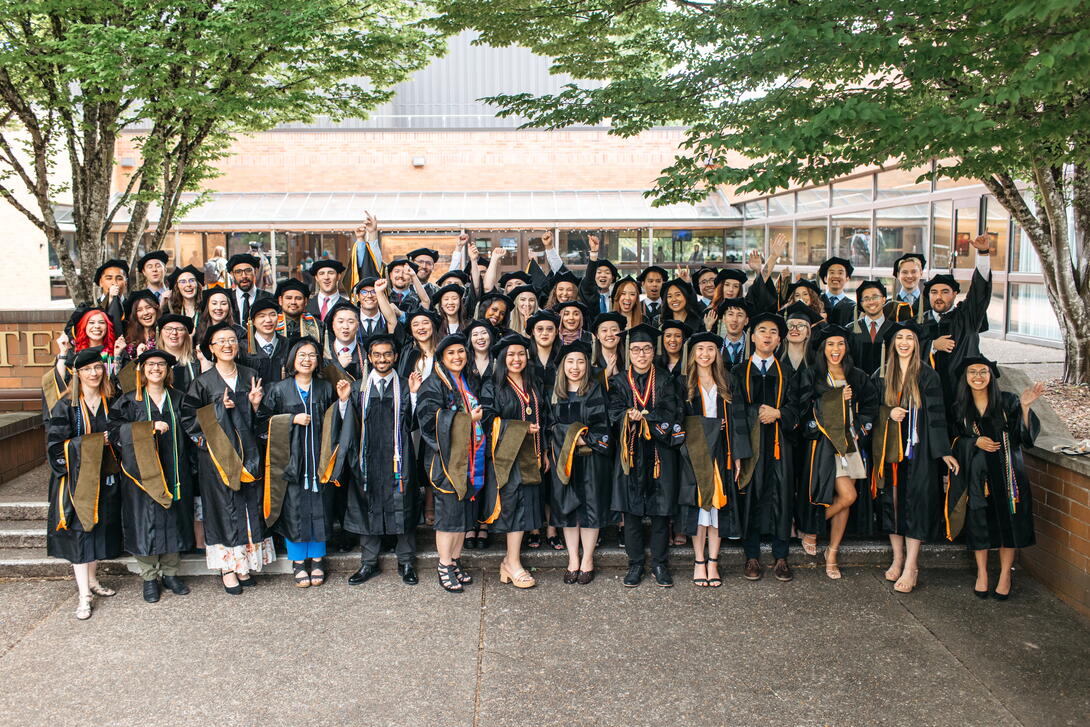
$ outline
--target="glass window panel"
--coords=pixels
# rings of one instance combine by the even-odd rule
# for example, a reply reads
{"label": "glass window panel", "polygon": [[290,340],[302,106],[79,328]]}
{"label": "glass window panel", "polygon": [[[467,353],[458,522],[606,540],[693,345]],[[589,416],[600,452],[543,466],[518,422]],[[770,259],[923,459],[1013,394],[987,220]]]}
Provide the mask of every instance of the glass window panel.
{"label": "glass window panel", "polygon": [[989,236],[992,255],[991,265],[994,271],[1006,271],[1007,255],[1010,244],[1010,215],[994,197],[989,195],[986,204],[986,218],[985,231]]}
{"label": "glass window panel", "polygon": [[749,251],[756,249],[763,254],[765,249],[766,229],[764,226],[743,227],[743,248],[739,262],[744,262],[745,258]]}
{"label": "glass window panel", "polygon": [[832,206],[841,206],[867,203],[873,201],[873,174],[852,179],[833,183],[832,188]]}
{"label": "glass window panel", "polygon": [[796,235],[797,233],[796,249],[794,259],[795,265],[819,265],[828,257],[827,246],[827,218],[822,218],[798,221]]}
{"label": "glass window panel", "polygon": [[725,243],[724,262],[731,263],[740,263],[744,261],[745,245],[743,232],[743,228],[739,227],[733,227],[726,230],[725,239]]}
{"label": "glass window panel", "polygon": [[755,201],[743,203],[743,211],[746,219],[764,219],[767,215],[766,200],[763,199]]}
{"label": "glass window panel", "polygon": [[768,203],[769,208],[767,213],[772,217],[793,214],[795,211],[794,193],[788,193],[769,198]]}
{"label": "glass window panel", "polygon": [[1024,232],[1021,227],[1016,225],[1014,229],[1011,266],[1013,272],[1032,273],[1041,273],[1040,262],[1036,250],[1028,236]]}
{"label": "glass window panel", "polygon": [[996,334],[1004,334],[1004,329],[1006,312],[1005,305],[1006,283],[993,280],[992,294],[987,313],[989,327],[989,331]]}
{"label": "glass window panel", "polygon": [[653,250],[653,262],[657,264],[672,263],[675,261],[673,230],[663,230],[655,228],[652,242]]}
{"label": "glass window panel", "polygon": [[1055,314],[1049,301],[1044,284],[1030,283],[1010,283],[1011,294],[1009,332],[1029,336],[1057,341],[1061,340],[1061,334]]}
{"label": "glass window panel", "polygon": [[916,181],[920,176],[930,171],[930,165],[907,169],[893,169],[877,173],[877,196],[879,200],[895,198],[904,196],[931,192],[931,179],[925,179],[921,181]]}
{"label": "glass window panel", "polygon": [[703,265],[713,265],[720,264],[723,259],[723,247],[724,229],[695,229],[690,231],[688,240],[677,238],[676,250],[679,256],[679,260],[687,261],[694,269]]}
{"label": "glass window panel", "polygon": [[902,206],[877,210],[876,231],[877,254],[875,262],[876,267],[892,266],[894,260],[906,253],[915,252],[925,254],[928,225],[928,204]]}
{"label": "glass window panel", "polygon": [[822,187],[799,190],[797,193],[797,211],[801,213],[819,210],[823,210],[829,208],[829,188],[823,185]]}
{"label": "glass window panel", "polygon": [[949,269],[951,253],[953,202],[946,201],[932,204],[932,218],[931,253],[928,257],[931,269]]}
{"label": "glass window panel", "polygon": [[856,267],[869,267],[872,242],[870,223],[870,212],[860,214],[846,215],[835,215],[832,219],[832,234],[834,255],[850,260]]}
{"label": "glass window panel", "polygon": [[943,175],[939,175],[935,181],[935,187],[936,191],[941,190],[953,189],[973,186],[979,184],[979,180],[969,177],[962,177],[954,178]]}
{"label": "glass window panel", "polygon": [[616,244],[619,251],[619,258],[615,261],[621,263],[638,263],[640,258],[639,254],[639,250],[641,235],[640,230],[634,229],[625,229],[611,232],[616,236]]}
{"label": "glass window panel", "polygon": [[972,268],[975,264],[975,254],[970,242],[977,236],[979,227],[979,204],[967,204],[955,206],[955,228],[954,247],[952,252],[953,260],[952,267],[966,269]]}

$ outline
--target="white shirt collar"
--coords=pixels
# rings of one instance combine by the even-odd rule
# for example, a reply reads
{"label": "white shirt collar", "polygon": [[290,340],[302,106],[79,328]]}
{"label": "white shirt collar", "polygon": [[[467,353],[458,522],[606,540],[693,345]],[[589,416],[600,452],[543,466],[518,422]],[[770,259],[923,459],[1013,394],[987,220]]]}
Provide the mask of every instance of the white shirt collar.
{"label": "white shirt collar", "polygon": [[755,366],[761,367],[762,363],[766,364],[766,368],[771,368],[775,359],[774,355],[764,358],[760,357],[757,353],[753,353],[751,360]]}
{"label": "white shirt collar", "polygon": [[259,343],[259,345],[275,344],[276,339],[276,335],[275,333],[267,340],[260,332],[255,330],[254,333],[255,341]]}
{"label": "white shirt collar", "polygon": [[866,326],[868,330],[872,322],[876,324],[879,329],[884,325],[885,320],[884,313],[876,319],[872,319],[868,316],[864,316]]}
{"label": "white shirt collar", "polygon": [[333,345],[335,349],[333,353],[340,353],[343,348],[347,347],[350,353],[355,350],[357,342],[353,339],[346,343],[335,339]]}

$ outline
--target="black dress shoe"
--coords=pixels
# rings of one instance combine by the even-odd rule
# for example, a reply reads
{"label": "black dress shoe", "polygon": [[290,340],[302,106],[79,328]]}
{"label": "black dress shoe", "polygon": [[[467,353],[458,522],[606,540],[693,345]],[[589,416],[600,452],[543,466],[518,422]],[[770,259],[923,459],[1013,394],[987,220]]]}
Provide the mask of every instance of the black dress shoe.
{"label": "black dress shoe", "polygon": [[656,584],[662,587],[672,587],[674,584],[672,576],[667,566],[663,565],[658,565],[653,567],[652,571],[655,578]]}
{"label": "black dress shoe", "polygon": [[413,565],[408,563],[406,564],[398,564],[398,571],[401,576],[404,583],[408,585],[417,585],[419,582],[418,576]]}
{"label": "black dress shoe", "polygon": [[189,586],[182,581],[179,577],[171,575],[167,576],[166,575],[162,577],[162,585],[168,588],[173,594],[181,596],[189,594],[190,590]]}
{"label": "black dress shoe", "polygon": [[478,541],[474,533],[470,533],[466,535],[463,546],[466,549],[477,549]]}
{"label": "black dress shoe", "polygon": [[639,586],[643,577],[643,565],[631,565],[623,581],[624,587],[633,588]]}
{"label": "black dress shoe", "polygon": [[143,597],[146,602],[151,603],[157,603],[160,599],[160,589],[158,579],[144,581],[143,586]]}
{"label": "black dress shoe", "polygon": [[241,587],[247,588],[256,586],[256,579],[254,576],[250,576],[245,579],[239,577],[238,580]]}
{"label": "black dress shoe", "polygon": [[377,575],[380,571],[377,564],[365,564],[355,573],[348,578],[348,585],[359,585],[364,583],[373,577]]}

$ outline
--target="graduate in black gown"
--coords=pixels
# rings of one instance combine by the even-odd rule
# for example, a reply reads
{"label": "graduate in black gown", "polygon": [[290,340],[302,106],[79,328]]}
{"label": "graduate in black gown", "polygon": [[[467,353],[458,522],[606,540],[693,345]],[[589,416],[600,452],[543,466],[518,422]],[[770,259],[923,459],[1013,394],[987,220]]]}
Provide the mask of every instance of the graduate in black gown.
{"label": "graduate in black gown", "polygon": [[[864,371],[855,366],[848,350],[849,330],[839,326],[827,325],[814,335],[815,362],[801,377],[796,388],[800,398],[799,407],[806,452],[806,493],[811,515],[799,518],[800,528],[807,524],[806,534],[815,536],[825,532],[828,523],[829,544],[825,552],[826,575],[833,580],[842,577],[837,562],[837,551],[845,533],[852,506],[861,497],[870,501],[864,452],[878,409],[878,398],[871,379]],[[873,509],[867,508],[856,514],[873,518]]]}
{"label": "graduate in black gown", "polygon": [[568,565],[563,579],[566,584],[588,584],[594,579],[594,556],[600,529],[616,521],[616,515],[611,511],[613,438],[609,421],[605,386],[592,375],[591,348],[578,340],[560,349],[554,390],[545,393],[551,400],[548,437],[553,463],[550,479],[550,524],[562,529],[568,555]]}
{"label": "graduate in black gown", "polygon": [[697,333],[688,341],[688,357],[683,385],[686,439],[681,451],[681,485],[679,493],[679,515],[675,523],[680,532],[692,538],[695,557],[693,583],[701,587],[720,587],[723,583],[717,566],[723,537],[741,538],[742,532],[736,476],[741,467],[741,460],[751,457],[750,445],[742,398],[731,390],[731,378],[720,355],[723,339],[711,333]]}
{"label": "graduate in black gown", "polygon": [[951,540],[964,531],[968,547],[974,551],[977,568],[974,592],[981,599],[989,594],[987,565],[989,549],[998,549],[1000,565],[998,582],[991,593],[997,600],[1007,600],[1011,591],[1012,568],[1017,549],[1035,544],[1032,493],[1023,458],[1023,449],[1032,446],[1040,430],[1040,421],[1030,408],[1045,390],[1043,384],[1035,383],[1019,395],[998,390],[999,369],[995,362],[982,357],[972,357],[962,362],[957,388],[953,451],[962,468],[951,478],[945,504],[947,538]]}
{"label": "graduate in black gown", "polygon": [[679,466],[677,450],[686,436],[682,426],[682,402],[678,401],[676,388],[665,370],[654,363],[655,347],[660,331],[646,324],[624,331],[626,370],[610,379],[608,401],[610,422],[618,429],[617,455],[613,479],[612,509],[622,514],[625,520],[624,541],[629,567],[623,583],[627,587],[638,587],[644,575],[645,545],[642,519],[650,518],[650,546],[653,574],[658,585],[668,587],[674,584],[668,565],[668,520],[676,514]]}
{"label": "graduate in black gown", "polygon": [[182,409],[183,427],[197,446],[199,485],[202,501],[207,567],[220,572],[225,590],[230,595],[241,595],[243,588],[257,583],[251,573],[276,560],[272,538],[267,536],[262,511],[263,490],[261,456],[257,435],[257,414],[264,392],[256,372],[236,363],[239,347],[235,327],[226,321],[208,328],[201,345],[205,358],[214,362],[214,366],[195,379],[187,390]]}
{"label": "graduate in black gown", "polygon": [[308,337],[298,340],[285,355],[286,378],[269,384],[258,411],[258,426],[266,437],[265,472],[262,513],[269,528],[283,537],[297,587],[321,586],[325,579],[326,544],[332,537],[337,492],[341,487],[341,474],[351,446],[350,427],[343,427],[344,412],[351,384],[342,379],[335,386],[316,376],[320,359],[320,343]]}
{"label": "graduate in black gown", "polygon": [[186,595],[190,588],[178,577],[181,554],[194,546],[193,505],[195,474],[192,468],[191,443],[182,426],[181,408],[184,394],[173,386],[174,357],[165,351],[149,349],[136,358],[136,389],[118,398],[109,414],[111,440],[117,443],[122,463],[121,490],[124,548],[137,559],[143,581],[144,600],[153,603],[160,599],[160,583],[177,595]]}
{"label": "graduate in black gown", "polygon": [[847,328],[857,317],[857,310],[856,301],[845,292],[845,288],[854,271],[854,267],[849,260],[834,256],[823,262],[819,268],[819,279],[826,285],[826,290],[820,294],[824,304],[828,323]]}
{"label": "graduate in black gown", "polygon": [[466,376],[468,357],[466,336],[457,333],[446,336],[438,345],[434,370],[421,387],[418,396],[416,416],[421,433],[421,452],[429,482],[434,493],[436,543],[439,559],[437,569],[440,583],[447,592],[461,593],[473,577],[462,568],[459,560],[466,533],[476,526],[477,503],[486,480],[486,436],[482,423],[483,409]]}
{"label": "graduate in black gown", "polygon": [[[849,350],[854,364],[869,376],[878,371],[886,358],[886,334],[893,325],[903,318],[907,319],[909,315],[900,316],[887,305],[887,292],[885,287],[879,280],[862,281],[856,289],[856,296],[862,315],[851,324],[849,343]],[[910,312],[909,306],[903,306],[906,314]]]}
{"label": "graduate in black gown", "polygon": [[326,324],[326,338],[323,348],[323,378],[332,383],[341,379],[352,381],[361,378],[366,368],[365,355],[359,335],[360,320],[358,308],[346,301],[336,303],[327,313]]}
{"label": "graduate in black gown", "polygon": [[558,336],[560,322],[559,317],[556,313],[548,309],[541,309],[532,315],[527,321],[525,334],[531,338],[531,349],[535,372],[539,377],[543,391],[551,391],[556,379],[558,363],[558,352],[561,346]]}
{"label": "graduate in black gown", "polygon": [[281,308],[272,297],[257,300],[251,305],[250,312],[251,317],[247,324],[247,339],[246,352],[238,357],[241,364],[256,371],[266,386],[285,378],[286,360],[290,344],[285,337],[275,332]]}
{"label": "graduate in black gown", "polygon": [[361,550],[361,566],[348,580],[349,585],[360,585],[379,573],[378,559],[383,536],[396,536],[395,552],[398,560],[398,572],[405,584],[414,585],[419,582],[414,564],[416,553],[415,531],[420,519],[422,494],[413,448],[414,410],[418,392],[424,379],[419,372],[411,369],[407,376],[400,376],[395,368],[398,358],[394,337],[387,333],[370,337],[366,344],[370,366],[368,377],[352,383],[350,402],[355,426],[353,467],[347,479],[348,502],[344,520],[345,529],[360,536]]}
{"label": "graduate in black gown", "polygon": [[759,580],[764,572],[759,559],[761,536],[771,536],[775,578],[788,582],[793,576],[787,560],[794,509],[794,464],[791,435],[798,423],[797,396],[792,388],[798,380],[789,376],[774,354],[786,332],[786,322],[778,314],[764,313],[754,317],[750,324],[750,335],[754,350],[750,358],[734,367],[732,389],[744,402],[752,456],[744,462],[739,476],[742,493],[741,509],[745,563],[743,573],[748,580]]}
{"label": "graduate in black gown", "polygon": [[107,375],[100,347],[90,347],[77,352],[73,359],[74,372],[67,392],[53,407],[46,425],[47,453],[51,471],[47,525],[47,554],[72,563],[79,594],[76,617],[82,621],[90,617],[93,595],[112,597],[116,592],[98,583],[97,561],[120,557],[122,550],[121,504],[117,477],[118,467],[108,441],[108,416],[114,389]]}
{"label": "graduate in black gown", "polygon": [[184,394],[190,384],[201,372],[201,365],[196,356],[192,335],[195,327],[192,318],[179,314],[164,314],[157,322],[158,333],[157,344],[158,349],[171,355],[174,360],[172,370],[171,387]]}
{"label": "graduate in black gown", "polygon": [[937,374],[920,359],[920,329],[913,321],[896,324],[888,333],[888,359],[883,371],[873,376],[880,403],[879,411],[872,434],[871,495],[879,500],[883,528],[889,535],[893,552],[893,561],[885,576],[900,593],[912,592],[917,580],[919,547],[934,531],[941,485],[939,479],[947,468],[956,473],[959,464],[951,455],[942,387]]}
{"label": "graduate in black gown", "polygon": [[524,533],[541,527],[545,520],[541,487],[549,462],[547,401],[531,369],[529,340],[519,334],[510,334],[499,341],[493,350],[496,361],[494,376],[483,384],[481,398],[484,415],[482,422],[487,435],[491,465],[488,469],[484,495],[483,521],[489,524],[492,532],[506,536],[506,555],[500,566],[500,583],[510,582],[517,588],[532,588],[537,581],[522,566],[520,552]]}

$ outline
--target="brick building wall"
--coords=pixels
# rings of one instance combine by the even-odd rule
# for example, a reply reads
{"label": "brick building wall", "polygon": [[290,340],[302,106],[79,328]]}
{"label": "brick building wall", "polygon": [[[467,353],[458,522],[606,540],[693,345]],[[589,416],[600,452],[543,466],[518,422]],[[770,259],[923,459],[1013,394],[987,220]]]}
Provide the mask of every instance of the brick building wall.
{"label": "brick building wall", "polygon": [[1033,486],[1035,526],[1037,545],[1020,551],[1019,561],[1035,578],[1045,584],[1062,599],[1084,614],[1090,617],[1090,462],[1087,457],[1077,458],[1040,450],[1025,453],[1027,472]]}
{"label": "brick building wall", "polygon": [[50,311],[0,311],[0,411],[35,411],[41,408],[41,377],[55,361],[56,349],[54,341],[61,331],[71,311],[65,310]]}

